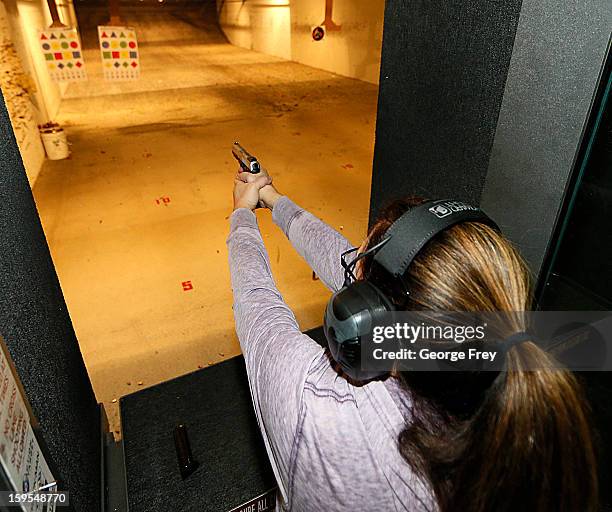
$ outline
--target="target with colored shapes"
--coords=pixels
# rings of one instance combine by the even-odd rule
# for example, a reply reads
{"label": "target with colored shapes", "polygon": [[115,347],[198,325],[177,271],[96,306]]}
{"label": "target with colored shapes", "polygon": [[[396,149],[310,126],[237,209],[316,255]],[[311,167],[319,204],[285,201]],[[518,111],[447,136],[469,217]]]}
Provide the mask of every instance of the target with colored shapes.
{"label": "target with colored shapes", "polygon": [[139,52],[136,34],[133,28],[117,26],[98,26],[98,32],[104,76],[106,80],[134,80],[139,78],[140,72]]}
{"label": "target with colored shapes", "polygon": [[80,41],[76,28],[65,28],[49,28],[44,30],[39,33],[39,39],[40,45],[47,68],[52,79],[57,82],[87,80],[87,75],[85,69],[85,63],[82,54]]}

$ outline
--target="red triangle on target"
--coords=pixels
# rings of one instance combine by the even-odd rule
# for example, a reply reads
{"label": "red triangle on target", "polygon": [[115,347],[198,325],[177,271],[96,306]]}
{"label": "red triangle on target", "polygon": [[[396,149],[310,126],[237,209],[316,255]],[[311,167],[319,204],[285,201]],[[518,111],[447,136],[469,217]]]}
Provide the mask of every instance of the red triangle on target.
{"label": "red triangle on target", "polygon": [[103,32],[101,36],[102,38],[106,38],[109,36],[105,33],[107,32]]}
{"label": "red triangle on target", "polygon": [[43,40],[45,40],[49,39],[45,36],[44,32],[42,35],[41,33],[41,38],[39,39]]}

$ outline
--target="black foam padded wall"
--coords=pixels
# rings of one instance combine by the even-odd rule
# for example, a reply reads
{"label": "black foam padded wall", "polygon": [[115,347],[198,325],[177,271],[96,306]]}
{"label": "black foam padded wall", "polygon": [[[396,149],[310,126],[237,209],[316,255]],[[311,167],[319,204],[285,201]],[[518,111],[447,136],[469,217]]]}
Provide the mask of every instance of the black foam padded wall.
{"label": "black foam padded wall", "polygon": [[41,435],[50,453],[53,463],[70,494],[70,499],[76,511],[93,512],[100,508],[100,478],[99,411],[63,297],[3,99],[0,94],[0,334],[4,337],[35,415],[39,422]]}
{"label": "black foam padded wall", "polygon": [[398,196],[417,194],[427,197],[456,198],[478,204],[485,178],[521,6],[521,0],[465,0],[459,1],[437,0],[386,0],[375,152],[372,182],[370,221],[374,219],[381,205]]}
{"label": "black foam padded wall", "polygon": [[608,0],[585,0],[578,2],[571,0],[523,0],[520,19],[493,145],[486,182],[482,192],[481,205],[495,220],[509,238],[517,244],[535,276],[539,275],[545,255],[550,245],[589,112],[606,56],[612,24],[612,2]]}

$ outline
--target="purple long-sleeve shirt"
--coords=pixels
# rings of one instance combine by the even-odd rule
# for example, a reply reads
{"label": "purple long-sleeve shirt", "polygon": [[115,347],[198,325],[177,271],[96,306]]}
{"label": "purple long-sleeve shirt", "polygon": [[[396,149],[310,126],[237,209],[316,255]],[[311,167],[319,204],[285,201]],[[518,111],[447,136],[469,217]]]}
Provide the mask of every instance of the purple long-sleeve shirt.
{"label": "purple long-sleeve shirt", "polygon": [[[267,253],[253,211],[238,208],[232,215],[228,244],[237,334],[243,351],[256,415],[280,490],[279,510],[306,511],[355,511],[382,510],[436,511],[437,507],[429,489],[414,473],[398,451],[398,436],[411,414],[410,399],[393,378],[354,387],[334,371],[324,350],[313,340],[301,332],[294,315],[281,296],[272,277]],[[273,220],[285,233],[294,247],[331,290],[337,290],[344,281],[339,255],[352,246],[343,236],[283,196],[273,208]]]}

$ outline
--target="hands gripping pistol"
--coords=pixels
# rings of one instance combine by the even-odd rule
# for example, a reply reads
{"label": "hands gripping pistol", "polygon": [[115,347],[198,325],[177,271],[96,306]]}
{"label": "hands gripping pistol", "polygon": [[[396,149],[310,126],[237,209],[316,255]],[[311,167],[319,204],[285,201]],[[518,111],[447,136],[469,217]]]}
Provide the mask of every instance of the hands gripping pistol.
{"label": "hands gripping pistol", "polygon": [[243,171],[244,172],[248,172],[252,174],[258,174],[261,169],[260,164],[257,159],[257,158],[252,155],[237,142],[233,142],[232,151],[233,156],[237,159]]}

